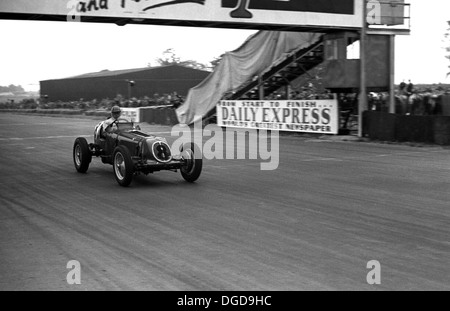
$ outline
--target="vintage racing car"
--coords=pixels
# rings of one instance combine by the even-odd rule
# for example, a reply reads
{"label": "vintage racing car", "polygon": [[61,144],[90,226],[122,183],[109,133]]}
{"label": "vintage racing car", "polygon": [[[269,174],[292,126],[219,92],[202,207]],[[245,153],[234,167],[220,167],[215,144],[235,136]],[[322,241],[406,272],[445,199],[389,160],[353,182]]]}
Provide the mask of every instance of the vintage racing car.
{"label": "vintage racing car", "polygon": [[115,121],[116,130],[113,132],[105,132],[101,123],[95,127],[94,136],[94,143],[88,143],[84,137],[79,137],[75,140],[73,148],[73,159],[76,170],[81,173],[86,173],[91,162],[93,156],[100,157],[103,163],[112,165],[116,180],[123,187],[129,186],[132,181],[133,175],[140,174],[147,174],[163,170],[180,171],[183,178],[189,182],[195,182],[199,177],[202,170],[202,160],[200,150],[194,143],[185,144],[181,149],[179,155],[174,155],[165,138],[158,137],[151,134],[142,132],[133,122],[120,118]]}

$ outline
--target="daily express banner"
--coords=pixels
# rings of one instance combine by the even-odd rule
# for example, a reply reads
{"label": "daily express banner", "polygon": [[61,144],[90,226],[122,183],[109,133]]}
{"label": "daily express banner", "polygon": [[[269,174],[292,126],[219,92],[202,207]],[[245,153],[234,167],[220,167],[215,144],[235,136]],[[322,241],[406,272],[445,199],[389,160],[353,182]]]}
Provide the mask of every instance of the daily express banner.
{"label": "daily express banner", "polygon": [[184,21],[246,23],[250,23],[266,25],[281,25],[362,28],[362,6],[363,0],[0,0],[0,17],[4,18],[9,13],[41,15],[45,20],[45,15],[66,16],[74,22],[80,17],[99,17],[128,18],[137,21],[141,19],[172,21]]}
{"label": "daily express banner", "polygon": [[337,134],[339,129],[338,122],[338,105],[337,100],[288,100],[286,101],[221,101],[217,106],[217,123],[219,126],[230,127],[273,130],[329,134]]}

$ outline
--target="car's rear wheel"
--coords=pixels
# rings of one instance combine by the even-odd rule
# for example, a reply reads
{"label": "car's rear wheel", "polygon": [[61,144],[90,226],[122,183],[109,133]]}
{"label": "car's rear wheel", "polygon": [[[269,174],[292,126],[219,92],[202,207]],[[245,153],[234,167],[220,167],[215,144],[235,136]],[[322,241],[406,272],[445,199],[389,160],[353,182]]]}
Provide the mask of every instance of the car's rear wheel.
{"label": "car's rear wheel", "polygon": [[185,162],[185,163],[180,169],[182,177],[189,182],[195,182],[199,177],[201,173],[202,169],[202,165],[203,161],[201,152],[198,146],[193,143],[185,145],[181,155]]}
{"label": "car's rear wheel", "polygon": [[78,172],[82,173],[86,173],[88,169],[92,159],[92,155],[88,144],[86,139],[82,137],[78,137],[75,141],[73,148],[73,158],[75,167]]}
{"label": "car's rear wheel", "polygon": [[134,170],[134,165],[129,150],[123,146],[119,146],[115,148],[113,155],[113,168],[116,180],[120,185],[125,187],[129,186],[132,181]]}

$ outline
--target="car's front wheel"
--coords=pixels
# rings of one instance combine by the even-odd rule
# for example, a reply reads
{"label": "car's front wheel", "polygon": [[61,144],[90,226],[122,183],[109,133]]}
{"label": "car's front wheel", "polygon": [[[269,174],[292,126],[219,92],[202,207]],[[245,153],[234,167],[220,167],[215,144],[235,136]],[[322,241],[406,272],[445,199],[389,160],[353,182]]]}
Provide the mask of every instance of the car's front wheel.
{"label": "car's front wheel", "polygon": [[203,161],[201,152],[197,145],[193,143],[186,145],[183,149],[181,156],[185,162],[181,169],[180,169],[182,177],[189,182],[195,182],[199,177],[201,173]]}
{"label": "car's front wheel", "polygon": [[78,137],[75,141],[73,148],[73,158],[75,167],[78,172],[82,173],[86,173],[88,169],[92,159],[92,155],[88,144],[86,139],[82,137]]}
{"label": "car's front wheel", "polygon": [[123,146],[119,146],[115,148],[113,155],[113,169],[115,176],[116,180],[121,186],[125,187],[129,186],[132,181],[134,170],[134,165],[129,150]]}

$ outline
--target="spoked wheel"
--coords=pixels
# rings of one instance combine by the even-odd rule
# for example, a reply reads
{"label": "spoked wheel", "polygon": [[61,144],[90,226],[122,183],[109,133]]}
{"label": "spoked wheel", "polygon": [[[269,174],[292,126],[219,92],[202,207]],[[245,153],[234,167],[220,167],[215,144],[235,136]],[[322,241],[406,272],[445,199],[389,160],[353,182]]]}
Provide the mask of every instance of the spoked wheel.
{"label": "spoked wheel", "polygon": [[73,148],[73,158],[75,167],[78,172],[82,173],[86,173],[88,169],[92,159],[92,155],[88,144],[86,139],[82,137],[78,137],[75,141]]}
{"label": "spoked wheel", "polygon": [[202,155],[200,149],[193,143],[186,145],[183,149],[181,156],[185,160],[185,164],[180,169],[182,177],[189,182],[195,182],[199,177],[201,173],[202,169]]}
{"label": "spoked wheel", "polygon": [[132,160],[131,155],[127,148],[123,146],[119,146],[115,148],[113,155],[113,168],[116,180],[120,185],[125,187],[129,186],[132,180],[133,175],[134,171],[134,165]]}

